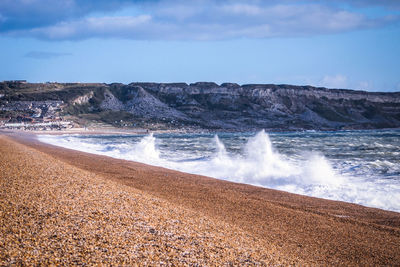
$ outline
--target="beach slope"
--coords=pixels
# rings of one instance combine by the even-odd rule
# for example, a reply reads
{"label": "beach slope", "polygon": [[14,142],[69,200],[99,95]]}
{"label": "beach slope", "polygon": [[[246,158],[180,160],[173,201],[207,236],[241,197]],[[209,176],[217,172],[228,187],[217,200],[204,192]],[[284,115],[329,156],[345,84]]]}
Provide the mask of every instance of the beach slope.
{"label": "beach slope", "polygon": [[400,265],[400,214],[342,202],[319,199],[183,173],[137,163],[60,148],[40,143],[30,137],[0,135],[0,233],[0,265],[7,264],[127,264],[138,263],[150,265],[161,264],[187,265],[195,263],[202,265],[221,265],[225,264],[244,265],[289,265]]}

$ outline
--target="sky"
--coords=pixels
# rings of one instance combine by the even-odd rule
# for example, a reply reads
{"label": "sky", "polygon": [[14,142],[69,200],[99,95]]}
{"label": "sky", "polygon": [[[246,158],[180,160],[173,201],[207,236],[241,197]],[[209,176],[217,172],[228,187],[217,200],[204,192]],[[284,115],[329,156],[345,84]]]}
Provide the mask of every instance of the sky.
{"label": "sky", "polygon": [[119,82],[123,83],[138,82],[187,82],[207,81],[219,83],[232,82],[240,84],[265,83],[307,85],[373,91],[400,91],[400,0],[394,0],[263,0],[185,0],[0,0],[0,80],[27,80],[31,82]]}

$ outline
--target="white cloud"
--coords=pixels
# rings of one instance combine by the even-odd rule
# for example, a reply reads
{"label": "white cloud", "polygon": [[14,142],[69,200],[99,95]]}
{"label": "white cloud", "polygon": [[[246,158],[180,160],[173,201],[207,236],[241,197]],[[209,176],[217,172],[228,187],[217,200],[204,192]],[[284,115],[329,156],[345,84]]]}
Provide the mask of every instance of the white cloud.
{"label": "white cloud", "polygon": [[322,4],[294,4],[295,1],[283,1],[287,4],[273,4],[273,2],[251,1],[225,1],[200,0],[196,1],[161,1],[142,4],[138,10],[140,15],[132,16],[115,16],[93,17],[88,16],[84,18],[65,20],[49,26],[39,26],[29,29],[11,29],[7,34],[15,36],[30,36],[47,39],[82,39],[96,37],[106,37],[138,39],[183,40],[217,40],[239,38],[295,37],[337,33],[380,26],[398,20],[398,17],[383,17],[376,19],[371,19],[364,15],[355,11],[349,11]]}
{"label": "white cloud", "polygon": [[324,76],[320,83],[321,86],[329,88],[339,88],[337,89],[347,88],[348,86],[348,80],[346,76],[339,74],[331,76],[329,75]]}
{"label": "white cloud", "polygon": [[263,13],[264,10],[258,6],[254,5],[246,4],[234,3],[236,4],[226,5],[222,6],[221,10],[224,12],[233,14],[251,16],[258,16]]}
{"label": "white cloud", "polygon": [[361,81],[356,84],[355,89],[361,90],[368,91],[373,89],[372,83],[367,81]]}
{"label": "white cloud", "polygon": [[53,26],[33,29],[26,33],[29,35],[36,36],[48,39],[76,39],[102,36],[103,37],[130,37],[135,38],[135,34],[139,33],[145,24],[149,24],[151,20],[151,16],[147,15],[142,15],[135,17],[103,17],[89,18],[75,21],[58,23],[59,24]]}

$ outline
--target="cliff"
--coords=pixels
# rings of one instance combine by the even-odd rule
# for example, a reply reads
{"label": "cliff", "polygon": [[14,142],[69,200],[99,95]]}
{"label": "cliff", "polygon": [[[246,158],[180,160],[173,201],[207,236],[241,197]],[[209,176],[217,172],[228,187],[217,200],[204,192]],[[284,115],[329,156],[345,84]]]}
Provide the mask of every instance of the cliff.
{"label": "cliff", "polygon": [[128,85],[118,83],[110,84],[65,84],[55,83],[45,84],[11,83],[2,82],[0,86],[0,116],[5,116],[5,110],[10,110],[10,106],[20,101],[64,101],[59,115],[75,119],[78,123],[99,122],[115,126],[159,128],[170,128],[191,127],[218,130],[241,131],[259,129],[292,130],[313,129],[324,130],[347,129],[391,128],[400,127],[400,92],[392,93],[384,93],[320,88],[309,86],[258,84],[241,85],[230,83],[218,84],[201,82],[191,84],[181,83],[132,83]]}

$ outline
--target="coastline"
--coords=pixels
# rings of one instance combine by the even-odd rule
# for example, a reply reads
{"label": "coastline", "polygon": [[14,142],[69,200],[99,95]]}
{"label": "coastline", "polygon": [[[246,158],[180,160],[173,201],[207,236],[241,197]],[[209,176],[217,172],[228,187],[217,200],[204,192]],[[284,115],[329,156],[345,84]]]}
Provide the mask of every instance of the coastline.
{"label": "coastline", "polygon": [[[400,213],[369,208],[354,204],[302,196],[274,190],[229,182],[201,176],[187,174],[148,165],[105,157],[43,144],[36,140],[31,133],[23,134],[10,134],[2,137],[0,142],[9,144],[15,142],[16,147],[47,158],[75,169],[87,173],[105,181],[111,185],[120,187],[124,190],[134,190],[172,206],[179,210],[189,211],[218,225],[229,225],[227,229],[222,229],[223,235],[228,235],[228,228],[232,227],[237,232],[250,237],[254,244],[249,246],[259,251],[254,255],[260,260],[263,254],[268,264],[277,263],[288,264],[292,263],[305,264],[352,265],[356,264],[371,265],[377,264],[396,265],[400,263],[400,249],[396,244],[400,244]],[[244,243],[232,247],[235,254],[238,250]],[[216,233],[214,228],[208,233]],[[223,240],[222,244],[227,244],[228,240]],[[36,158],[31,164],[35,165]],[[154,211],[153,216],[158,214]]]}
{"label": "coastline", "polygon": [[110,129],[106,128],[72,128],[67,130],[30,130],[8,129],[0,129],[0,134],[30,135],[63,135],[70,134],[93,135],[111,135],[115,134],[122,135],[143,135],[151,133],[161,134],[166,133],[215,133],[211,130],[204,129],[200,130],[185,129],[183,130],[179,129],[159,130],[134,129],[126,129],[114,128]]}
{"label": "coastline", "polygon": [[[63,130],[30,130],[8,129],[2,128],[4,129],[0,129],[0,134],[29,135],[65,135],[69,134],[92,135],[111,135],[115,134],[122,135],[143,135],[151,133],[156,134],[168,134],[172,133],[185,134],[222,133],[243,133],[243,131],[234,131],[203,129],[192,129],[188,128],[180,129],[148,130],[139,128],[92,128],[74,128]],[[335,129],[313,129],[307,130],[275,129],[264,129],[267,133],[285,133],[308,132],[350,132],[376,131],[395,130],[399,132],[400,128],[390,128],[372,129],[367,128],[363,129],[343,129],[339,130]],[[257,132],[263,129],[253,129],[245,132]]]}

